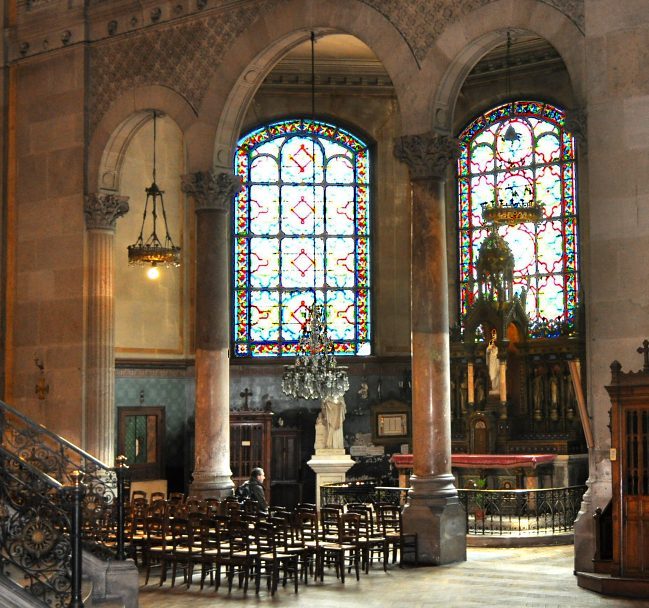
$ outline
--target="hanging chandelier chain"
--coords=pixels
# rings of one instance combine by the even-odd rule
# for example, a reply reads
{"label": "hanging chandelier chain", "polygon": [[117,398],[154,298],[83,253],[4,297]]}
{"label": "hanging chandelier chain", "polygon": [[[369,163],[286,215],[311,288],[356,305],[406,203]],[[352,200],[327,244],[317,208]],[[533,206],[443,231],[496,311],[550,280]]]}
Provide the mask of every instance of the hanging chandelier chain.
{"label": "hanging chandelier chain", "polygon": [[[334,344],[327,332],[327,312],[325,304],[319,304],[317,300],[318,241],[316,233],[318,215],[316,177],[316,152],[318,145],[316,133],[311,132],[312,152],[312,184],[313,228],[312,236],[313,246],[313,284],[312,288],[313,302],[306,315],[297,344],[295,364],[286,366],[282,381],[282,391],[293,398],[316,399],[335,399],[340,397],[349,389],[349,381],[346,367],[337,365]],[[315,32],[311,30],[311,119],[315,123]],[[323,222],[326,222],[326,200],[323,193],[322,214]],[[323,273],[324,269],[324,247],[323,249]]]}
{"label": "hanging chandelier chain", "polygon": [[[163,196],[164,192],[157,186],[157,123],[158,111],[152,110],[153,124],[153,157],[152,182],[150,186],[145,189],[146,197],[141,228],[136,242],[128,247],[129,265],[180,266],[180,247],[175,246],[170,236]],[[164,223],[165,231],[165,241],[163,245],[157,234],[157,224],[159,212]],[[148,211],[151,203],[151,232],[145,242],[144,234]]]}

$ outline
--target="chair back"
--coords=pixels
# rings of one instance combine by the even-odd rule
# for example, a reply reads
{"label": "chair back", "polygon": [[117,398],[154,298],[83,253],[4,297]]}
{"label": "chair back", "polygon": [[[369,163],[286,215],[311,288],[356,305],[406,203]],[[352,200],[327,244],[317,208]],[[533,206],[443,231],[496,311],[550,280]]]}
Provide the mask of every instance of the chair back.
{"label": "chair back", "polygon": [[169,506],[166,500],[160,499],[153,502],[148,506],[147,511],[147,516],[163,517],[167,516]]}
{"label": "chair back", "polygon": [[401,533],[402,526],[401,525],[401,508],[395,505],[384,504],[378,506],[378,521],[382,534],[397,533]]}
{"label": "chair back", "polygon": [[171,503],[180,503],[184,502],[185,497],[184,493],[180,492],[170,492],[168,498],[168,502]]}
{"label": "chair back", "polygon": [[361,516],[357,513],[344,513],[340,515],[339,532],[339,542],[346,544],[356,544],[359,542],[360,534],[360,522]]}
{"label": "chair back", "polygon": [[151,504],[157,500],[165,500],[166,498],[165,493],[158,491],[151,493],[150,500]]}
{"label": "chair back", "polygon": [[333,538],[338,536],[339,534],[341,512],[338,508],[324,507],[320,511],[320,520],[322,535],[325,538]]}

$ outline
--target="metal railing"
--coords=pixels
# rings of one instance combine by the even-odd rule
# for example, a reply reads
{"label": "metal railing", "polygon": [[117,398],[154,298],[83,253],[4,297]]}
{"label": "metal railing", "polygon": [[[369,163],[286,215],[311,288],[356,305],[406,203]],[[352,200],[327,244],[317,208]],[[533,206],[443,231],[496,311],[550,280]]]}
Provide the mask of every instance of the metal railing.
{"label": "metal railing", "polygon": [[64,486],[29,463],[0,446],[0,567],[2,575],[12,580],[22,587],[45,605],[54,608],[81,607],[81,540],[83,489],[80,482],[80,474],[72,475],[72,486]]}
{"label": "metal railing", "polygon": [[572,531],[586,486],[571,486],[558,488],[502,490],[460,489],[458,493],[466,514],[467,535],[515,536],[553,535]]}
{"label": "metal railing", "polygon": [[82,531],[84,546],[99,556],[124,559],[124,536],[123,511],[124,499],[129,493],[129,482],[123,461],[118,462],[118,467],[110,467],[76,446],[0,400],[0,444],[4,449],[63,485],[73,484],[75,471],[81,471],[85,488],[82,510],[84,524]]}
{"label": "metal railing", "polygon": [[[536,535],[553,535],[572,531],[586,486],[579,485],[567,487],[542,489],[493,490],[481,489],[458,489],[458,496],[466,515],[467,535],[525,536]],[[405,505],[409,488],[376,486],[368,482],[349,482],[345,483],[324,484],[320,489],[322,503],[345,504],[352,502],[359,502],[375,504],[381,502]]]}

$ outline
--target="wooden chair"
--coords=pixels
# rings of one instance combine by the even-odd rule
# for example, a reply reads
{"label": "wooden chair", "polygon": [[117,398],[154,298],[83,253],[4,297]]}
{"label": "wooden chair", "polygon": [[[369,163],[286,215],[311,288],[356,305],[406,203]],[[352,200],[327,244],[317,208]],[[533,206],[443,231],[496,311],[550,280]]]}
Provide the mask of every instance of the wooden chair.
{"label": "wooden chair", "polygon": [[228,539],[229,551],[227,572],[228,588],[228,592],[231,592],[234,577],[237,573],[239,577],[239,587],[243,586],[244,593],[247,593],[250,576],[255,570],[258,552],[255,540],[254,530],[251,530],[249,523],[241,520],[230,518],[228,528]]}
{"label": "wooden chair", "polygon": [[328,558],[331,558],[336,567],[336,574],[344,584],[345,580],[345,571],[347,564],[355,569],[356,579],[360,581],[360,563],[361,555],[360,532],[360,515],[357,513],[340,513],[338,535],[335,541],[325,540],[321,542],[321,546],[323,554],[323,563],[327,563]]}
{"label": "wooden chair", "polygon": [[156,501],[157,500],[165,500],[166,498],[165,494],[162,492],[157,491],[152,493],[150,497],[150,502],[152,503]]}
{"label": "wooden chair", "polygon": [[255,565],[255,591],[259,592],[262,570],[268,577],[268,586],[273,597],[278,587],[280,570],[283,572],[283,585],[285,585],[289,573],[294,577],[294,593],[298,593],[298,585],[300,556],[298,552],[290,551],[287,547],[287,528],[281,520],[280,525],[270,522],[259,522],[255,528],[256,544],[258,552]]}
{"label": "wooden chair", "polygon": [[305,575],[305,583],[307,573],[311,572],[316,582],[318,579],[323,580],[323,553],[320,542],[320,533],[318,523],[318,516],[315,511],[305,510],[296,512],[295,517],[294,529],[297,536],[303,542],[305,549],[304,555]]}
{"label": "wooden chair", "polygon": [[382,533],[387,539],[388,547],[392,547],[392,563],[396,562],[396,557],[397,549],[399,552],[399,566],[403,567],[404,556],[407,552],[411,552],[414,556],[415,565],[418,565],[418,558],[417,533],[404,533],[402,525],[402,512],[399,506],[388,504],[382,504],[377,506],[379,524]]}
{"label": "wooden chair", "polygon": [[[171,548],[169,543],[170,537],[167,536],[167,519],[160,517],[147,517],[145,525],[146,536],[143,547],[143,559],[146,571],[145,580],[145,585],[148,584],[151,569],[154,565],[161,564],[166,557]],[[159,583],[162,584],[162,577]]]}
{"label": "wooden chair", "polygon": [[373,561],[373,557],[376,556],[383,562],[383,570],[386,571],[389,551],[387,537],[375,528],[374,513],[371,505],[359,503],[351,503],[347,505],[348,512],[358,513],[360,517],[360,539],[362,558],[362,564],[364,572],[369,574],[369,568]]}
{"label": "wooden chair", "polygon": [[216,516],[211,518],[202,518],[200,526],[200,540],[201,554],[200,561],[202,566],[201,570],[200,589],[203,590],[205,578],[209,572],[210,578],[210,583],[215,583],[215,589],[218,590],[221,583],[221,568],[227,569],[230,564],[230,545],[228,541],[228,530],[227,526],[228,520],[225,516]]}

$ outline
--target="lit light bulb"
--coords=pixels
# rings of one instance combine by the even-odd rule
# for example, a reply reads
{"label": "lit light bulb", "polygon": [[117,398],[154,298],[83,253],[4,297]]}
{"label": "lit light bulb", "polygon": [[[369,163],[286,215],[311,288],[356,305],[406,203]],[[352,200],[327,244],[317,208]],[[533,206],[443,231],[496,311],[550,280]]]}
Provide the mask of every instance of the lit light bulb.
{"label": "lit light bulb", "polygon": [[155,280],[159,278],[160,274],[158,267],[154,264],[148,269],[147,273],[147,277],[151,280]]}

